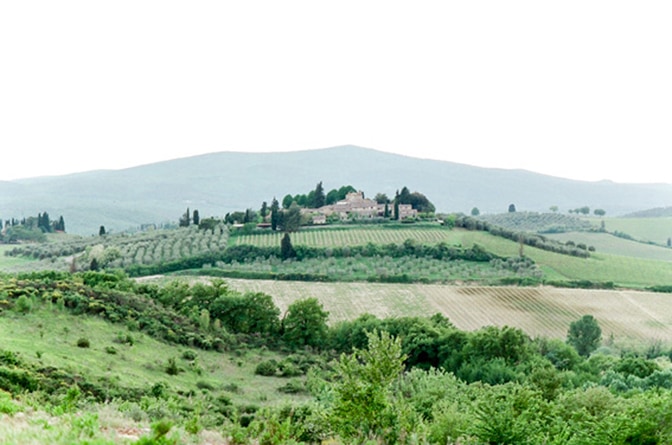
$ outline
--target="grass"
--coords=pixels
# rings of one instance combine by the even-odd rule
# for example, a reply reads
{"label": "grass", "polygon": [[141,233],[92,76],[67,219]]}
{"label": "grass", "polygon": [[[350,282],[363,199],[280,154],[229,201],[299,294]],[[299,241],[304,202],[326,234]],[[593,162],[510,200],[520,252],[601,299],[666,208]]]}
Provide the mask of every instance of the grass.
{"label": "grass", "polygon": [[35,260],[30,259],[22,257],[18,257],[8,256],[4,253],[11,250],[16,246],[12,245],[0,244],[0,271],[7,271],[17,267],[23,266],[35,262]]}
{"label": "grass", "polygon": [[[259,362],[271,358],[278,358],[276,354],[260,349],[252,352],[222,353],[193,349],[165,344],[140,333],[131,331],[120,325],[115,325],[94,317],[69,315],[54,308],[40,310],[24,315],[9,311],[0,316],[0,343],[3,349],[19,352],[26,361],[38,363],[42,366],[51,366],[98,379],[105,378],[122,387],[143,388],[162,382],[173,391],[199,391],[198,382],[205,382],[214,388],[213,394],[221,393],[229,396],[235,404],[253,404],[262,405],[279,403],[283,400],[297,400],[291,396],[280,394],[277,389],[287,383],[285,379],[254,376],[254,369]],[[172,376],[167,374],[165,370],[169,358],[175,359],[179,368],[184,371]],[[135,340],[133,345],[115,343],[115,339],[120,336],[124,338],[129,335]],[[186,349],[191,351],[198,357],[193,363],[180,357]],[[86,337],[90,342],[90,348],[77,347],[77,340]],[[246,388],[242,393],[232,393],[223,389],[228,386]],[[110,347],[116,348],[116,355],[105,351]]]}
{"label": "grass", "polygon": [[568,233],[548,235],[546,237],[564,242],[571,240],[577,243],[582,243],[596,247],[596,252],[612,255],[616,255],[644,259],[667,261],[672,261],[672,249],[665,247],[625,239],[606,233],[584,232],[572,232]]}
{"label": "grass", "polygon": [[598,228],[603,220],[605,224],[605,229],[609,232],[619,231],[627,234],[638,240],[646,242],[651,242],[662,245],[666,245],[668,238],[672,237],[672,217],[652,217],[648,218],[590,218],[590,221]]}

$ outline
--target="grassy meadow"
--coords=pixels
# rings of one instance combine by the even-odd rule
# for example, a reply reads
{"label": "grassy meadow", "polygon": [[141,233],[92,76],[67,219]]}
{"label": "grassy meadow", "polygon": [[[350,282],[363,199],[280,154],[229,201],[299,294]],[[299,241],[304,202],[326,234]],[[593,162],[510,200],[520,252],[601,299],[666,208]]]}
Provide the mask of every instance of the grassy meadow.
{"label": "grassy meadow", "polygon": [[[172,392],[202,391],[198,387],[212,387],[212,393],[226,395],[236,404],[272,405],[296,399],[296,397],[280,393],[277,389],[287,383],[287,379],[260,377],[253,373],[258,362],[279,356],[261,349],[232,353],[221,353],[173,345],[155,340],[145,334],[129,330],[123,325],[109,323],[97,317],[87,316],[76,316],[54,309],[42,309],[29,314],[5,313],[0,324],[0,341],[4,348],[20,353],[26,361],[44,366],[68,370],[97,380],[103,379],[125,388],[144,388],[161,382]],[[176,375],[169,375],[166,371],[169,359],[174,359],[181,371]],[[91,345],[87,348],[77,347],[77,341],[82,338],[87,339]],[[197,356],[193,361],[183,358],[186,351]],[[131,336],[134,344],[120,343],[118,339],[125,339]]]}

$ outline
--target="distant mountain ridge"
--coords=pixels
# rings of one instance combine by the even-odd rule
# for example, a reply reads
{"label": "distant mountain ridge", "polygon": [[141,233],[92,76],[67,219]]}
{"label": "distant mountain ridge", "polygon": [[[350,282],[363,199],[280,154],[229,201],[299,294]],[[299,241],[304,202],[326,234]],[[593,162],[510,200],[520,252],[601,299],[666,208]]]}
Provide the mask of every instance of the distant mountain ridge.
{"label": "distant mountain ridge", "polygon": [[51,216],[63,214],[69,233],[96,234],[100,225],[113,230],[122,230],[153,222],[176,221],[187,208],[198,209],[201,216],[223,216],[228,212],[250,208],[258,209],[263,201],[270,202],[275,195],[280,201],[285,194],[307,193],[321,180],[326,191],[349,184],[371,196],[379,192],[394,196],[395,191],[406,185],[411,191],[421,191],[433,202],[439,212],[469,212],[475,206],[483,213],[504,213],[513,202],[518,210],[545,212],[552,206],[558,206],[561,212],[587,205],[606,210],[608,215],[619,215],[672,204],[672,184],[620,184],[607,181],[593,182],[570,180],[526,171],[485,168],[449,162],[415,158],[354,146],[342,146],[315,150],[275,153],[220,152],[166,161],[120,170],[102,170],[61,176],[32,178],[0,183],[0,218],[32,216],[47,210]]}

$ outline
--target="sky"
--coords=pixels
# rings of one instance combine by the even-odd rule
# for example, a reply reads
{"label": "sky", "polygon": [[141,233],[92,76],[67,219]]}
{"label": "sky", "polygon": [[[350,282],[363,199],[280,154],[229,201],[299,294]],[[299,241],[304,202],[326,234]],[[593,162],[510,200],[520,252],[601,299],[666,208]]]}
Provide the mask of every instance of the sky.
{"label": "sky", "polygon": [[38,1],[0,1],[0,180],[119,168],[218,151],[266,152],[304,150],[351,144],[399,154],[490,167],[528,170],[571,179],[672,183],[672,25],[672,1],[405,1],[170,1]]}

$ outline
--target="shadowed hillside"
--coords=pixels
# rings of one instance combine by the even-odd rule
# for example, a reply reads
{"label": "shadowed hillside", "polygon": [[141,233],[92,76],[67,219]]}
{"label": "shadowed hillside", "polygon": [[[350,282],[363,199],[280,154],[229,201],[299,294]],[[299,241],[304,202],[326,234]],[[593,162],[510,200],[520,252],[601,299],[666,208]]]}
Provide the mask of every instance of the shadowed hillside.
{"label": "shadowed hillside", "polygon": [[505,212],[510,203],[515,203],[518,210],[545,211],[552,205],[558,206],[561,212],[584,205],[605,209],[608,215],[617,215],[644,209],[669,205],[672,200],[672,184],[619,184],[607,181],[587,182],[563,179],[520,170],[487,169],[448,162],[413,158],[352,146],[343,146],[317,150],[265,154],[224,152],[179,159],[116,171],[103,170],[56,177],[44,177],[0,183],[0,218],[31,216],[43,211],[64,216],[67,230],[74,233],[95,234],[101,224],[112,230],[121,230],[152,222],[176,221],[186,208],[199,209],[201,216],[222,216],[228,212],[252,207],[256,209],[265,201],[270,202],[275,195],[279,200],[286,194],[306,193],[322,180],[326,190],[350,184],[371,196],[380,191],[391,196],[403,186],[423,193],[435,204],[438,212],[468,212],[475,206],[483,213]]}

